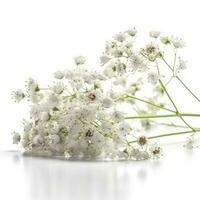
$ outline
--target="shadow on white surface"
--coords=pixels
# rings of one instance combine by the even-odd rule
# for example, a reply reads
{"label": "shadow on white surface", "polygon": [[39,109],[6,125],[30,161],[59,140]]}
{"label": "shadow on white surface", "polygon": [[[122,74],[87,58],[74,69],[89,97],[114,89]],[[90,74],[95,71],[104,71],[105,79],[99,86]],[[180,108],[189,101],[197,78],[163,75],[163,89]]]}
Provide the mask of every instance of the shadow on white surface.
{"label": "shadow on white surface", "polygon": [[[93,200],[104,199],[102,200],[141,199],[151,198],[158,199],[167,199],[173,195],[173,197],[181,197],[184,193],[184,197],[189,197],[192,180],[199,177],[199,172],[195,176],[194,172],[199,168],[199,163],[196,158],[197,155],[192,153],[187,154],[182,151],[181,153],[172,154],[171,160],[167,157],[159,161],[121,162],[82,162],[48,159],[36,157],[24,156],[18,152],[0,152],[0,159],[1,163],[0,170],[0,177],[1,175],[0,186],[3,189],[0,195],[4,200],[10,199],[33,200],[62,200],[66,199],[75,200]],[[188,180],[190,184],[187,189]]]}

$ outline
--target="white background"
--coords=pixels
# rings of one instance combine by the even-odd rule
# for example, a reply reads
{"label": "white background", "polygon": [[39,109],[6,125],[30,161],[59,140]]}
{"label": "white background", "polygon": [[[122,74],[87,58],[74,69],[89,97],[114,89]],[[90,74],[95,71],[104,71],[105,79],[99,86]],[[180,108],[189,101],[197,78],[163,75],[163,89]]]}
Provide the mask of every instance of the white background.
{"label": "white background", "polygon": [[[52,72],[58,69],[70,68],[73,63],[72,57],[80,54],[87,57],[89,65],[95,68],[98,63],[99,56],[103,50],[105,42],[111,38],[113,34],[131,27],[136,27],[139,33],[146,34],[153,29],[159,30],[165,34],[179,36],[183,38],[187,44],[184,53],[189,61],[188,71],[181,76],[200,97],[199,84],[199,66],[200,29],[198,20],[200,16],[198,1],[170,0],[165,1],[157,0],[125,0],[121,1],[115,0],[77,0],[69,1],[19,0],[15,1],[5,0],[0,0],[0,149],[12,149],[11,132],[21,127],[21,118],[27,114],[22,105],[15,105],[10,98],[11,90],[21,88],[28,77],[33,76],[42,83],[46,83],[51,77]],[[158,163],[146,162],[136,163],[100,163],[63,163],[59,161],[43,161],[39,159],[23,158],[19,154],[9,153],[1,153],[0,168],[0,198],[6,200],[15,198],[40,200],[53,199],[76,199],[122,199],[123,195],[125,199],[166,199],[170,198],[175,199],[199,199],[198,187],[200,158],[197,152],[189,155],[182,150],[179,151],[175,148]],[[196,107],[187,99],[188,95],[184,94],[176,86],[175,91],[178,95],[183,108]]]}

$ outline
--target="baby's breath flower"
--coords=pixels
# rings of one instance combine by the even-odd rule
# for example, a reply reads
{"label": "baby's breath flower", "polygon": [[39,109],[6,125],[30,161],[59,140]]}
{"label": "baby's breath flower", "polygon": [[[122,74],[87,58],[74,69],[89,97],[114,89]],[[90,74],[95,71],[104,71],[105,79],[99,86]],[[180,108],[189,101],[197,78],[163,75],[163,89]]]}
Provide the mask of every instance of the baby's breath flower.
{"label": "baby's breath flower", "polygon": [[23,99],[25,98],[25,96],[24,92],[20,89],[18,90],[13,92],[13,97],[14,101],[19,102]]}
{"label": "baby's breath flower", "polygon": [[[111,160],[122,159],[142,160],[152,158],[159,158],[162,154],[162,148],[156,144],[151,144],[151,140],[162,137],[181,134],[182,132],[151,136],[141,135],[137,137],[136,132],[142,133],[142,130],[148,130],[157,124],[157,118],[174,117],[179,117],[191,131],[184,131],[183,134],[198,130],[194,128],[186,122],[187,119],[183,120],[171,97],[167,87],[171,80],[175,79],[179,80],[188,91],[193,94],[177,75],[180,71],[186,67],[186,63],[182,58],[176,59],[177,48],[182,48],[184,45],[182,39],[171,37],[160,37],[159,31],[150,31],[149,36],[153,38],[151,43],[146,45],[138,46],[135,36],[137,32],[134,27],[126,31],[116,34],[113,38],[111,42],[107,42],[104,52],[100,59],[100,67],[94,70],[87,69],[85,65],[86,57],[79,56],[74,58],[77,67],[63,71],[64,70],[54,72],[54,78],[58,79],[51,84],[45,87],[40,87],[37,81],[31,78],[26,82],[26,90],[18,90],[12,94],[16,102],[26,98],[30,104],[30,114],[29,119],[23,121],[23,130],[20,134],[16,132],[13,133],[13,143],[16,144],[20,143],[26,151],[36,154],[58,155],[66,158],[79,159],[107,159]],[[174,106],[175,110],[170,110],[163,100],[167,93],[168,98]],[[172,67],[170,60],[168,63],[167,57],[169,48],[174,51]],[[185,147],[190,148],[196,147],[194,139],[190,137]],[[167,111],[171,114],[156,115],[160,111]],[[177,125],[162,122],[161,125]],[[169,69],[170,75],[162,73]],[[169,44],[168,49],[163,46]],[[191,114],[186,113],[188,117]],[[197,99],[196,95],[192,95]],[[160,41],[155,39],[160,38]]]}
{"label": "baby's breath flower", "polygon": [[64,90],[64,84],[61,82],[57,82],[53,87],[53,91],[57,94],[61,94]]}
{"label": "baby's breath flower", "polygon": [[152,144],[154,145],[151,145],[149,149],[151,157],[154,159],[159,159],[162,155],[162,148],[156,144]]}
{"label": "baby's breath flower", "polygon": [[111,58],[110,58],[107,56],[102,56],[101,55],[100,60],[101,65],[104,65],[109,62]]}
{"label": "baby's breath flower", "polygon": [[124,120],[124,113],[121,112],[116,110],[117,111],[114,111],[111,115],[111,120],[113,120],[113,121],[118,123]]}
{"label": "baby's breath flower", "polygon": [[154,72],[150,72],[148,75],[148,81],[153,84],[156,84],[160,78],[161,77],[157,74],[159,73]]}
{"label": "baby's breath flower", "polygon": [[171,40],[172,43],[175,48],[183,48],[185,45],[184,41],[180,38],[174,37],[172,37]]}
{"label": "baby's breath flower", "polygon": [[167,36],[162,36],[160,39],[161,42],[166,45],[171,43],[171,39]]}
{"label": "baby's breath flower", "polygon": [[88,99],[92,101],[96,100],[97,97],[95,93],[89,93],[88,98]]}
{"label": "baby's breath flower", "polygon": [[111,53],[111,55],[117,58],[124,56],[123,55],[123,50],[119,48],[120,49],[113,49]]}
{"label": "baby's breath flower", "polygon": [[106,67],[103,72],[104,75],[109,78],[113,77],[115,73],[115,71],[112,66],[111,64],[110,66]]}
{"label": "baby's breath flower", "polygon": [[142,127],[146,130],[149,130],[151,127],[152,126],[150,120],[148,119],[142,119],[141,122]]}
{"label": "baby's breath flower", "polygon": [[145,136],[139,136],[137,140],[137,143],[141,146],[147,145],[148,141],[148,138]]}
{"label": "baby's breath flower", "polygon": [[36,145],[41,145],[44,140],[44,138],[40,135],[36,135],[33,139],[33,144]]}
{"label": "baby's breath flower", "polygon": [[133,45],[133,42],[131,40],[127,40],[123,42],[123,46],[126,48],[130,49]]}
{"label": "baby's breath flower", "polygon": [[102,102],[103,107],[108,108],[110,108],[114,103],[114,102],[111,98],[107,97],[103,99]]}
{"label": "baby's breath flower", "polygon": [[113,85],[118,85],[125,86],[127,83],[127,77],[123,76],[117,78],[116,79],[113,83],[115,84]]}
{"label": "baby's breath flower", "polygon": [[151,61],[152,61],[152,62],[156,60],[157,56],[158,58],[160,54],[159,46],[158,45],[154,43],[151,43],[147,45],[146,46],[142,51],[142,52],[144,55],[145,56]]}
{"label": "baby's breath flower", "polygon": [[65,75],[64,71],[61,71],[59,70],[54,73],[54,78],[59,79],[63,79]]}
{"label": "baby's breath flower", "polygon": [[135,28],[131,28],[126,31],[129,35],[133,37],[134,36],[136,35],[137,31]]}
{"label": "baby's breath flower", "polygon": [[187,61],[183,60],[180,58],[179,59],[179,64],[178,69],[183,70],[187,68]]}
{"label": "baby's breath flower", "polygon": [[144,63],[143,58],[140,56],[136,54],[134,54],[130,56],[130,60],[131,66],[132,67],[135,69],[144,67],[145,66]]}
{"label": "baby's breath flower", "polygon": [[33,124],[26,120],[23,120],[23,124],[24,132],[27,132],[31,130]]}
{"label": "baby's breath flower", "polygon": [[16,132],[13,132],[13,144],[18,144],[20,142],[21,138],[20,134]]}
{"label": "baby's breath flower", "polygon": [[82,56],[76,56],[78,57],[74,57],[75,64],[77,65],[81,65],[85,63],[86,62],[86,58]]}
{"label": "baby's breath flower", "polygon": [[197,145],[195,140],[194,135],[187,137],[187,141],[184,145],[185,148],[188,149],[193,149],[199,147],[199,145]]}
{"label": "baby's breath flower", "polygon": [[135,159],[139,161],[141,160],[145,160],[150,158],[149,152],[145,150],[141,149],[143,150],[136,148],[132,148],[131,151],[132,149],[131,153],[131,157],[132,155],[133,159]]}
{"label": "baby's breath flower", "polygon": [[153,38],[158,38],[160,36],[160,32],[158,31],[150,31],[149,36]]}
{"label": "baby's breath flower", "polygon": [[51,117],[49,113],[47,112],[42,112],[41,114],[41,118],[40,118],[42,122],[48,121],[50,118]]}
{"label": "baby's breath flower", "polygon": [[30,78],[27,80],[27,84],[28,92],[32,95],[36,94],[35,93],[40,91],[39,85],[38,84],[34,79]]}
{"label": "baby's breath flower", "polygon": [[48,136],[49,142],[51,144],[55,145],[59,143],[60,142],[60,138],[59,135],[53,134]]}
{"label": "baby's breath flower", "polygon": [[116,40],[119,42],[122,42],[126,40],[126,35],[123,33],[119,33],[115,35],[114,38]]}
{"label": "baby's breath flower", "polygon": [[130,134],[130,133],[132,129],[129,123],[125,122],[121,122],[119,125],[119,132],[123,135],[125,136]]}
{"label": "baby's breath flower", "polygon": [[71,158],[71,156],[68,151],[65,151],[64,153],[64,157],[67,159]]}

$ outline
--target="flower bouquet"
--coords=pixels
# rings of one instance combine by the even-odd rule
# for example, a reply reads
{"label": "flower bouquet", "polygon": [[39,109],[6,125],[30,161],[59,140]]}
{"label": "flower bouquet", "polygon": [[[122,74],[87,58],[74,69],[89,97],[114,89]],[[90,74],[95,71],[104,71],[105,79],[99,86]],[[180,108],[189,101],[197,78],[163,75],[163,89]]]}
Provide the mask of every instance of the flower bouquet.
{"label": "flower bouquet", "polygon": [[[184,147],[192,148],[195,147],[195,134],[200,131],[200,128],[193,127],[187,120],[188,117],[200,117],[200,114],[192,113],[182,113],[177,105],[167,87],[176,79],[190,95],[200,102],[200,100],[188,87],[179,76],[180,72],[186,68],[187,62],[180,57],[179,51],[185,45],[182,39],[171,36],[163,36],[157,31],[151,31],[147,37],[148,43],[140,42],[136,29],[132,28],[124,32],[120,32],[113,37],[112,41],[106,43],[105,49],[101,57],[99,66],[92,70],[86,67],[86,61],[85,57],[79,56],[74,58],[75,64],[71,70],[57,71],[53,74],[55,80],[50,86],[42,87],[36,80],[29,78],[24,89],[13,92],[13,97],[16,103],[26,99],[30,105],[30,118],[23,121],[23,130],[21,133],[13,132],[13,143],[22,145],[26,153],[34,155],[57,156],[69,159],[112,160],[141,160],[153,158],[159,158],[162,154],[162,147],[156,142],[158,138],[164,138],[170,136],[187,134],[188,140]],[[181,131],[163,132],[157,134],[150,134],[151,130],[161,126],[181,128]],[[168,118],[173,119],[178,118],[182,124],[180,125],[175,122],[168,123]],[[165,120],[160,123],[159,119]]]}

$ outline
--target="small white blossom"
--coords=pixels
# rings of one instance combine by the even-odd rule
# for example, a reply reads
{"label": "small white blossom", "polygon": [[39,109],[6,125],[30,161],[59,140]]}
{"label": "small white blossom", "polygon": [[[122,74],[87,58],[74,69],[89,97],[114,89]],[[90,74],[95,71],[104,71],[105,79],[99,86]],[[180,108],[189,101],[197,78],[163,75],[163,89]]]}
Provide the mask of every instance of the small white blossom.
{"label": "small white blossom", "polygon": [[108,97],[107,97],[103,99],[102,102],[103,107],[108,108],[110,108],[114,103],[112,99]]}
{"label": "small white blossom", "polygon": [[161,77],[157,74],[159,73],[154,72],[150,72],[148,75],[148,81],[153,84],[156,84],[160,78]]}
{"label": "small white blossom", "polygon": [[105,122],[102,122],[101,126],[101,130],[105,133],[111,132],[113,128],[113,127],[112,123],[108,121],[103,121]]}
{"label": "small white blossom", "polygon": [[[147,117],[152,116],[159,117],[160,111],[169,110],[165,108],[164,95],[166,95],[164,90],[158,82],[162,79],[170,80],[172,74],[164,74],[164,69],[173,68],[173,77],[182,69],[186,68],[186,62],[179,57],[179,62],[172,63],[175,66],[170,66],[172,61],[168,61],[168,49],[173,50],[184,46],[182,39],[171,37],[160,37],[160,32],[156,31],[150,31],[149,36],[153,38],[159,38],[160,40],[152,39],[150,44],[140,46],[137,42],[135,36],[137,32],[135,27],[124,32],[120,32],[113,37],[111,42],[107,42],[100,61],[100,67],[94,70],[90,70],[84,65],[86,60],[84,57],[80,56],[73,58],[77,66],[72,69],[57,71],[54,74],[54,78],[58,79],[51,84],[40,88],[37,81],[31,78],[26,83],[26,90],[19,90],[13,93],[14,100],[18,102],[26,98],[30,104],[30,114],[28,120],[23,120],[23,126],[22,133],[13,132],[13,143],[20,143],[26,151],[40,155],[44,153],[52,156],[56,155],[63,156],[74,159],[103,159],[114,160],[118,159],[127,160],[142,160],[152,158],[159,158],[162,154],[162,148],[156,144],[151,144],[152,138],[157,139],[151,135],[145,136],[148,129],[155,126],[156,122]],[[193,138],[190,138],[185,147],[190,148],[196,147]],[[160,69],[157,74],[156,64]],[[137,131],[142,134],[138,136]],[[169,43],[168,48],[164,47]]]}
{"label": "small white blossom", "polygon": [[116,78],[117,79],[113,82],[115,85],[119,85],[124,87],[125,86],[127,82],[127,78],[124,76],[120,77]]}
{"label": "small white blossom", "polygon": [[134,28],[131,28],[127,30],[127,33],[131,36],[135,36],[137,32],[138,31]]}
{"label": "small white blossom", "polygon": [[57,94],[61,94],[64,90],[64,84],[61,82],[56,83],[53,87],[53,91]]}
{"label": "small white blossom", "polygon": [[30,111],[30,117],[33,119],[38,120],[40,117],[40,111],[41,113],[40,108],[38,105],[32,105]]}
{"label": "small white blossom", "polygon": [[30,94],[30,95],[34,95],[36,92],[40,91],[40,89],[37,82],[33,79],[31,78],[30,77],[27,81],[27,85],[28,91]]}
{"label": "small white blossom", "polygon": [[147,45],[146,46],[142,51],[142,52],[149,60],[153,62],[154,61],[155,61],[157,57],[158,57],[160,52],[159,47],[157,44],[152,42],[153,43],[151,43]]}
{"label": "small white blossom", "polygon": [[103,73],[105,76],[110,78],[114,76],[115,72],[111,66],[109,66],[105,68],[103,72]]}
{"label": "small white blossom", "polygon": [[174,37],[172,37],[171,40],[172,43],[175,48],[183,48],[185,45],[184,41],[180,38]]}
{"label": "small white blossom", "polygon": [[130,49],[133,45],[133,41],[131,40],[127,40],[123,42],[123,46],[126,48]]}
{"label": "small white blossom", "polygon": [[162,36],[160,39],[161,43],[165,44],[166,45],[171,43],[171,39],[167,36]]}
{"label": "small white blossom", "polygon": [[131,66],[135,69],[139,68],[143,68],[145,66],[143,60],[144,59],[140,56],[135,54],[130,57]]}
{"label": "small white blossom", "polygon": [[162,148],[155,143],[156,144],[151,145],[149,149],[151,157],[151,158],[155,159],[159,159],[162,155],[162,150],[163,152]]}
{"label": "small white blossom", "polygon": [[181,70],[183,70],[187,68],[187,61],[183,60],[180,58],[179,57],[179,62],[178,71]]}
{"label": "small white blossom", "polygon": [[41,115],[40,119],[42,119],[40,120],[44,122],[49,120],[50,118],[50,114],[47,112],[42,112]]}
{"label": "small white blossom", "polygon": [[123,33],[119,33],[115,35],[114,38],[116,40],[120,42],[122,42],[126,40],[126,35]]}
{"label": "small white blossom", "polygon": [[60,139],[61,138],[57,135],[55,134],[51,134],[53,135],[49,135],[48,140],[49,138],[49,143],[54,145],[59,143]]}
{"label": "small white blossom", "polygon": [[49,125],[48,123],[47,127],[49,134],[58,134],[60,130],[60,128],[61,130],[65,130],[65,132],[67,132],[67,128],[66,127],[63,129],[61,129],[59,124],[58,123],[57,121],[51,121],[53,122],[49,121]]}
{"label": "small white blossom", "polygon": [[104,65],[109,62],[111,58],[108,58],[110,57],[103,55],[105,56],[101,56],[100,59],[101,66],[102,65]]}
{"label": "small white blossom", "polygon": [[59,79],[63,79],[65,75],[64,71],[61,71],[59,70],[54,73],[54,78]]}
{"label": "small white blossom", "polygon": [[38,145],[42,143],[44,140],[41,135],[36,135],[33,139],[33,143],[34,145]]}
{"label": "small white blossom", "polygon": [[137,138],[137,142],[140,146],[144,146],[148,144],[148,138],[146,136],[142,135]]}
{"label": "small white blossom", "polygon": [[18,144],[20,142],[21,138],[20,134],[16,132],[13,132],[13,144]]}
{"label": "small white blossom", "polygon": [[144,160],[149,159],[151,155],[150,155],[148,151],[141,149],[143,150],[136,148],[132,148],[131,151],[130,155],[136,160],[141,161],[139,160]]}
{"label": "small white blossom", "polygon": [[185,148],[188,149],[193,149],[198,147],[197,143],[196,145],[196,141],[194,137],[195,136],[189,136],[191,137],[187,137],[187,141],[184,145]]}
{"label": "small white blossom", "polygon": [[74,75],[73,71],[70,70],[66,70],[65,73],[65,78],[71,80],[69,79],[73,79],[71,78],[75,76]]}
{"label": "small white blossom", "polygon": [[33,124],[27,121],[28,120],[23,120],[23,124],[24,132],[29,132],[31,129]]}
{"label": "small white blossom", "polygon": [[73,78],[72,76],[72,86],[77,89],[83,86],[84,85],[84,81],[83,77],[78,76],[74,76]]}
{"label": "small white blossom", "polygon": [[124,74],[125,74],[126,70],[126,65],[123,63],[119,63],[115,65],[115,68],[117,69],[115,69],[117,73],[121,75]]}
{"label": "small white blossom", "polygon": [[117,58],[120,57],[122,57],[123,53],[123,50],[121,49],[113,49],[111,53],[111,55]]}
{"label": "small white blossom", "polygon": [[123,113],[119,111],[114,111],[111,115],[111,119],[116,122],[120,122],[124,120],[124,113]]}
{"label": "small white blossom", "polygon": [[65,158],[68,159],[71,157],[71,156],[68,151],[65,151],[64,154]]}
{"label": "small white blossom", "polygon": [[158,38],[160,36],[160,32],[158,31],[150,31],[149,36],[153,38]]}
{"label": "small white blossom", "polygon": [[109,56],[113,54],[113,50],[114,52],[117,48],[118,47],[116,41],[112,41],[114,42],[107,42],[106,45],[105,50],[105,54]]}
{"label": "small white blossom", "polygon": [[25,98],[25,95],[21,89],[18,90],[14,92],[13,93],[13,98],[16,102],[20,102],[21,100]]}
{"label": "small white blossom", "polygon": [[78,57],[74,57],[75,64],[77,65],[81,65],[85,63],[86,62],[86,58],[82,56],[76,56]]}
{"label": "small white blossom", "polygon": [[53,94],[49,94],[47,102],[47,107],[54,108],[52,107],[56,107],[59,103],[59,99],[58,96],[52,93]]}
{"label": "small white blossom", "polygon": [[121,122],[119,125],[119,132],[124,136],[129,135],[132,130],[132,129],[129,123],[125,122]]}

